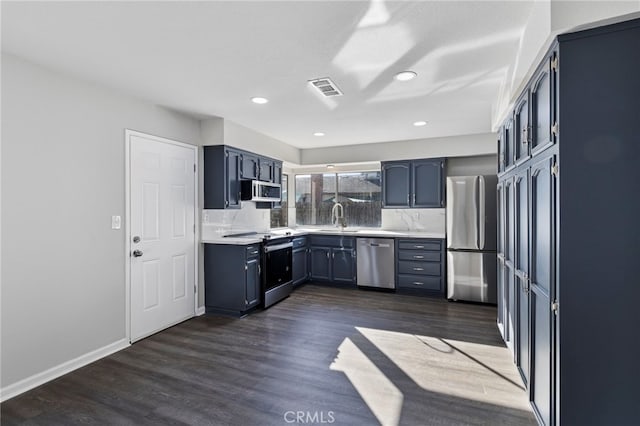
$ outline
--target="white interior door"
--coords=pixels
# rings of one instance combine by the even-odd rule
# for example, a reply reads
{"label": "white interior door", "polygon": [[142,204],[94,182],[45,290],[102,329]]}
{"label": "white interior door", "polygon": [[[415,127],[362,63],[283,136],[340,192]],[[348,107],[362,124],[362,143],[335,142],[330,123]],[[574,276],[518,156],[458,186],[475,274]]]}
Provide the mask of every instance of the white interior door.
{"label": "white interior door", "polygon": [[195,312],[195,178],[196,147],[138,134],[129,134],[130,184],[130,259],[130,338],[132,342],[138,340],[193,316]]}

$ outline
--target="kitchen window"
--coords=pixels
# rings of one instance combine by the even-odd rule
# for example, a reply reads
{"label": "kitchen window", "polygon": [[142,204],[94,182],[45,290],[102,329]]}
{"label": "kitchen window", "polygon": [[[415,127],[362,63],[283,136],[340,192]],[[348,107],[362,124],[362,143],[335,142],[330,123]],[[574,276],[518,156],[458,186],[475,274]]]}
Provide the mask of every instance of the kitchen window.
{"label": "kitchen window", "polygon": [[270,217],[271,228],[286,227],[288,226],[288,192],[287,188],[288,182],[288,174],[282,174],[281,187],[281,201],[279,206],[272,208],[270,212],[271,218]]}
{"label": "kitchen window", "polygon": [[304,174],[295,176],[295,191],[296,225],[331,225],[331,212],[335,202],[341,203],[344,208],[344,214],[348,227],[381,227],[381,175],[380,171],[363,172],[330,173],[318,174]]}

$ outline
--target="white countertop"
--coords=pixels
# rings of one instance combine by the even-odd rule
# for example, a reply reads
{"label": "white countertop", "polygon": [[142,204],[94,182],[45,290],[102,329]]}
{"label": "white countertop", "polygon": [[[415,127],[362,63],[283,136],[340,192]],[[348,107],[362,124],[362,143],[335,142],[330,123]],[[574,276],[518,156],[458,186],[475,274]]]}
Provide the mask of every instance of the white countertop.
{"label": "white countertop", "polygon": [[[312,235],[328,235],[333,236],[340,235],[357,237],[398,238],[424,238],[445,239],[445,233],[435,233],[412,231],[404,231],[373,229],[361,228],[363,229],[350,229],[348,228],[344,230],[327,228],[280,228],[270,230],[269,233],[275,236],[280,236],[289,235],[293,236]],[[238,237],[210,236],[201,239],[201,243],[218,244],[243,245],[258,243],[262,242],[262,235],[258,234],[254,237]]]}

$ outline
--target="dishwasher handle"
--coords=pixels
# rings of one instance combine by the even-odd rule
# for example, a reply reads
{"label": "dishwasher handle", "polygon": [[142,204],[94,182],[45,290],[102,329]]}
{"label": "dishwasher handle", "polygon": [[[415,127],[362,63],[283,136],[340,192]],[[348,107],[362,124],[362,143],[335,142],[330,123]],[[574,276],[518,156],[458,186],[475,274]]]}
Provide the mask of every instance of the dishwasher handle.
{"label": "dishwasher handle", "polygon": [[375,247],[388,248],[392,246],[389,244],[373,243],[369,243],[369,246],[371,247]]}

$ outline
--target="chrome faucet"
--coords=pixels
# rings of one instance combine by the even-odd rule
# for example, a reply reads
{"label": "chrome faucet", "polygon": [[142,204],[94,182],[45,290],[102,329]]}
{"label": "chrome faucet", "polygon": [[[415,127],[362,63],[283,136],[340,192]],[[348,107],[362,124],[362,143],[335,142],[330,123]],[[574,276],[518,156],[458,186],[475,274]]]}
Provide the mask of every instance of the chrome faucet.
{"label": "chrome faucet", "polygon": [[347,226],[345,217],[344,216],[344,210],[343,206],[339,202],[335,202],[331,213],[331,217],[332,225],[339,226],[343,228]]}

